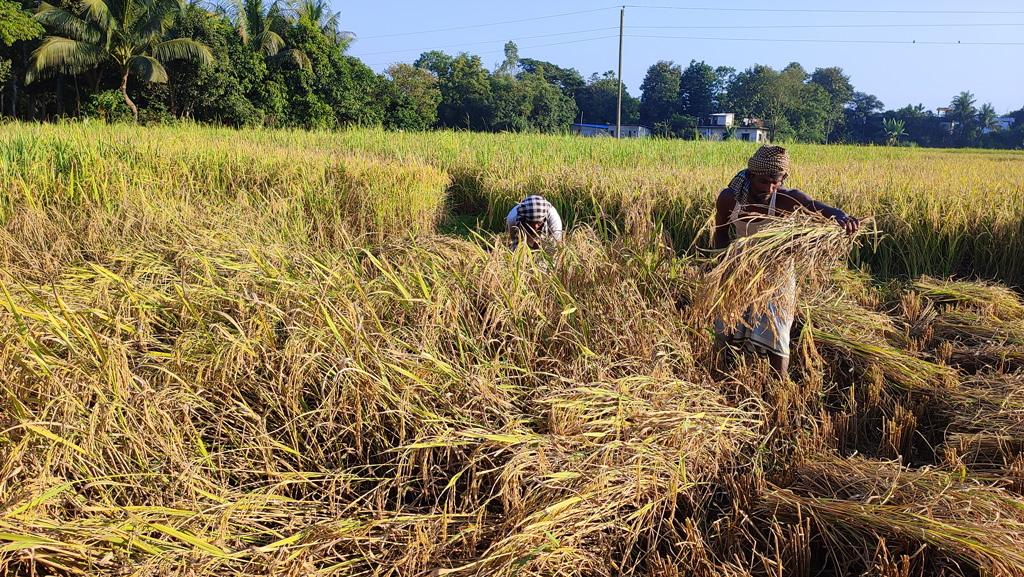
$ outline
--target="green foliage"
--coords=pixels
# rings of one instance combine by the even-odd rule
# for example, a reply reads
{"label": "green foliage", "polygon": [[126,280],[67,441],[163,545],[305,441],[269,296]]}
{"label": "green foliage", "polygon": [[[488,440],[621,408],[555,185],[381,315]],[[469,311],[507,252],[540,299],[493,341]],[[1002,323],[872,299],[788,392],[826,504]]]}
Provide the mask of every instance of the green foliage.
{"label": "green foliage", "polygon": [[858,91],[854,91],[851,96],[851,102],[844,108],[844,120],[842,126],[842,132],[838,140],[846,142],[870,142],[871,119],[874,114],[884,109],[884,104],[873,95]]}
{"label": "green foliage", "polygon": [[640,121],[645,124],[654,125],[658,123],[667,122],[678,109],[681,77],[681,68],[670,61],[659,61],[648,69],[641,87],[642,93],[640,109]]}
{"label": "green foliage", "polygon": [[585,88],[586,82],[578,71],[574,68],[565,69],[549,62],[526,58],[520,58],[518,64],[521,75],[538,75],[558,88],[562,93],[571,98],[576,99],[578,94]]}
{"label": "green foliage", "polygon": [[38,37],[44,32],[43,27],[32,19],[30,15],[25,12],[19,3],[0,0],[0,43],[9,46],[17,41],[28,40]]}
{"label": "green foliage", "polygon": [[[437,120],[438,108],[441,98],[441,93],[438,87],[438,79],[426,69],[416,67],[403,63],[397,63],[390,66],[385,72],[387,79],[391,82],[382,82],[383,90],[388,90],[392,88],[400,94],[393,97],[391,101],[397,104],[400,99],[402,103],[400,107],[404,112],[393,111],[387,115],[400,114],[403,118],[402,122],[396,123],[396,127],[421,130],[432,126]],[[406,107],[411,109],[405,113]]]}
{"label": "green foliage", "polygon": [[820,84],[809,82],[810,75],[795,61],[778,73],[769,67],[757,65],[737,75],[728,88],[728,102],[739,116],[764,119],[768,124],[770,140],[796,140],[810,142],[825,142],[829,132],[830,96]]}
{"label": "green foliage", "polygon": [[[586,86],[577,92],[575,100],[584,123],[615,125],[617,116],[618,96],[619,83],[614,71],[608,71],[599,77],[597,73],[592,74]],[[623,85],[622,98],[622,124],[635,124],[639,122],[640,100],[630,95]]]}
{"label": "green foliage", "polygon": [[227,18],[214,16],[195,6],[188,6],[178,17],[169,33],[173,37],[192,38],[211,48],[214,58],[214,64],[207,66],[193,60],[181,60],[167,63],[168,81],[165,85],[149,85],[144,91],[145,107],[162,106],[172,117],[193,118],[217,122],[232,126],[255,126],[264,122],[263,94],[267,73],[267,66],[263,56],[244,43]]}
{"label": "green foliage", "polygon": [[825,130],[831,141],[842,129],[842,125],[845,119],[845,108],[853,100],[854,90],[849,78],[838,66],[829,68],[817,68],[811,76],[810,82],[822,87],[829,95],[829,104]]}
{"label": "green foliage", "polygon": [[883,119],[883,125],[886,136],[886,144],[892,146],[898,145],[900,143],[900,139],[906,135],[905,126],[904,122],[901,120],[892,118],[894,119]]}
{"label": "green foliage", "polygon": [[305,18],[300,18],[287,33],[288,45],[307,56],[310,66],[309,70],[294,63],[273,65],[274,73],[287,88],[289,105],[286,114],[288,124],[310,128],[332,128],[354,124],[365,125],[382,124],[384,103],[376,102],[377,84],[381,79],[357,59],[343,54],[341,48],[327,37],[318,25]]}
{"label": "green foliage", "polygon": [[438,109],[438,123],[441,127],[480,130],[491,129],[493,121],[491,84],[487,70],[483,68],[481,58],[463,53],[453,57],[439,51],[431,51],[421,55],[414,64],[417,68],[425,68],[437,76],[441,99]]}
{"label": "green foliage", "polygon": [[678,109],[682,115],[694,117],[700,120],[708,119],[716,110],[716,102],[720,99],[722,90],[722,77],[708,64],[693,60],[687,68],[681,73]]}
{"label": "green foliage", "polygon": [[89,95],[82,104],[82,112],[85,117],[98,119],[110,122],[125,122],[133,119],[132,111],[124,101],[119,90],[113,89]]}
{"label": "green foliage", "polygon": [[110,60],[120,75],[122,96],[134,115],[138,119],[138,108],[127,94],[127,80],[130,73],[145,82],[166,82],[168,77],[161,62],[184,58],[196,59],[205,64],[211,64],[214,58],[208,47],[188,38],[168,38],[167,33],[182,6],[175,0],[143,0],[136,2],[121,0],[95,0],[78,5],[70,10],[43,3],[34,18],[49,29],[50,33],[33,53],[32,64],[26,74],[26,83],[30,83],[41,75],[57,71],[74,75]]}
{"label": "green foliage", "polygon": [[973,94],[968,91],[964,91],[953,98],[950,105],[949,118],[957,123],[953,128],[953,137],[955,141],[961,145],[970,140],[976,135],[977,127],[975,120],[978,111],[974,105],[976,100]]}
{"label": "green foliage", "polygon": [[[33,20],[29,14],[23,10],[21,4],[0,0],[0,45],[9,46],[18,41],[30,40],[41,35],[44,31],[43,27]],[[6,83],[12,64],[10,60],[0,58],[0,84]]]}

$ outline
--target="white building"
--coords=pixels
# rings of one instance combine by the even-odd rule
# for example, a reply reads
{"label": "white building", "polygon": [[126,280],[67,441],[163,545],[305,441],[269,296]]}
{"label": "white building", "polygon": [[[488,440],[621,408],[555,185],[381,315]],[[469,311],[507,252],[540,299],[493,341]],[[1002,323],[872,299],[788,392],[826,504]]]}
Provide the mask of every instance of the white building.
{"label": "white building", "polygon": [[719,113],[711,115],[709,124],[703,125],[697,125],[697,131],[703,139],[719,141],[724,140],[731,131],[735,140],[764,143],[768,141],[769,132],[761,120],[745,118],[737,125],[734,113]]}
{"label": "white building", "polygon": [[[579,134],[586,137],[616,137],[616,126],[596,124],[583,124],[575,123],[570,126],[570,133],[575,134]],[[648,127],[641,125],[621,125],[622,138],[645,138],[650,136],[651,132]]]}

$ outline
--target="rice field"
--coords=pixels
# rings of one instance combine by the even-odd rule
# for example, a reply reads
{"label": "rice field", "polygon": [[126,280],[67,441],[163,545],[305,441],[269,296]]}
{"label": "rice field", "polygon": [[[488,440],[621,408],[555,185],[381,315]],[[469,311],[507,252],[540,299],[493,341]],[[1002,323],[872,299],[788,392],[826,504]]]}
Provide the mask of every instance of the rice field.
{"label": "rice field", "polygon": [[[755,148],[745,143],[592,140],[515,134],[241,131],[209,128],[7,124],[0,131],[0,574],[25,575],[807,575],[1024,575],[1024,306],[1018,286],[1024,285],[1024,153],[793,145],[793,185],[871,222],[853,247],[837,230],[800,222],[807,255],[794,331],[791,379],[778,379],[756,358],[717,365],[710,320],[736,306],[761,269],[754,252],[717,266],[704,249],[715,196]],[[564,248],[549,256],[507,251],[497,232],[514,203],[536,192],[556,204],[570,231]]]}

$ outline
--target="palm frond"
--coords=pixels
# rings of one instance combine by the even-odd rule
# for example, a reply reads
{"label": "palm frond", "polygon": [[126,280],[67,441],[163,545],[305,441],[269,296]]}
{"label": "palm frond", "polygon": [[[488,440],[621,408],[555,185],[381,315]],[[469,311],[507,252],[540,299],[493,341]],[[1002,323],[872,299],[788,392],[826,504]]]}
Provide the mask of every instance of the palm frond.
{"label": "palm frond", "polygon": [[284,46],[284,40],[276,33],[268,29],[265,29],[253,36],[252,41],[264,56],[275,56]]}
{"label": "palm frond", "polygon": [[150,56],[134,56],[128,63],[129,71],[138,78],[147,82],[166,83],[168,77],[165,69],[161,63],[157,59]]}
{"label": "palm frond", "polygon": [[312,72],[312,67],[311,62],[307,55],[302,51],[297,49],[288,49],[279,52],[268,58],[270,60],[279,64],[287,63],[292,64],[307,71]]}
{"label": "palm frond", "polygon": [[139,15],[133,22],[131,28],[138,31],[138,36],[145,42],[155,42],[160,40],[173,24],[175,18],[184,8],[184,4],[179,0],[153,0],[146,4],[147,9]]}
{"label": "palm frond", "polygon": [[247,30],[251,33],[253,31],[261,31],[269,28],[272,20],[271,13],[276,5],[276,3],[272,3],[268,6],[264,4],[263,0],[241,0],[241,14],[244,18]]}
{"label": "palm frond", "polygon": [[108,30],[115,29],[121,29],[116,19],[109,0],[82,0],[79,4],[82,16],[95,23],[102,29]]}
{"label": "palm frond", "polygon": [[101,33],[87,22],[64,9],[43,2],[33,17],[35,21],[44,26],[51,34],[65,36],[75,40],[97,44],[101,41]]}
{"label": "palm frond", "polygon": [[56,36],[47,36],[32,55],[32,61],[26,73],[26,85],[50,71],[56,71],[71,74],[76,74],[104,60],[104,52],[101,47],[89,43]]}
{"label": "palm frond", "polygon": [[214,62],[214,58],[210,49],[203,44],[191,39],[179,38],[160,43],[153,47],[152,51],[153,57],[160,61],[165,61],[179,59],[194,59],[205,65],[212,65]]}

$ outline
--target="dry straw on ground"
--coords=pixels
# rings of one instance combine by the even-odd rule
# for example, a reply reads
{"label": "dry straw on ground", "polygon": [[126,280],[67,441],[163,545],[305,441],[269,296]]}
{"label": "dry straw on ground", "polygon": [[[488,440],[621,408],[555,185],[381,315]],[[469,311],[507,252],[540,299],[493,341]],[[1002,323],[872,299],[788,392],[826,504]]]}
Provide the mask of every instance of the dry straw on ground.
{"label": "dry straw on ground", "polygon": [[[10,177],[0,221],[0,573],[92,575],[606,575],[1021,574],[1021,374],[987,363],[955,362],[980,335],[1012,336],[1020,299],[997,285],[929,280],[875,286],[859,272],[820,277],[820,292],[805,292],[797,309],[793,379],[787,382],[742,362],[725,378],[712,374],[711,325],[697,290],[710,277],[663,242],[674,226],[698,230],[707,213],[684,224],[645,218],[673,203],[657,198],[616,224],[613,213],[574,229],[563,250],[549,258],[506,250],[498,237],[455,238],[431,230],[441,199],[457,199],[465,159],[481,154],[485,182],[498,182],[497,143],[525,146],[515,135],[491,140],[448,134],[397,138],[359,130],[339,136],[244,132],[236,154],[213,145],[207,157],[178,145],[163,156],[138,143],[145,129],[89,129],[99,144],[87,145],[79,127],[21,127],[4,134],[3,174]],[[334,204],[330,195],[379,183],[381,193],[407,199],[350,211]],[[830,224],[790,238],[825,259],[849,240]],[[608,167],[584,178],[596,196],[623,181]],[[541,187],[561,172],[535,168],[536,158],[515,148]],[[734,256],[733,270],[752,272],[757,245]],[[353,151],[341,158],[323,150],[340,140]],[[45,152],[55,159],[48,170],[33,161]],[[1013,351],[1009,337],[985,346]],[[671,153],[652,144],[645,159]],[[503,195],[530,181],[515,177]],[[957,331],[968,314],[975,331]]]}

